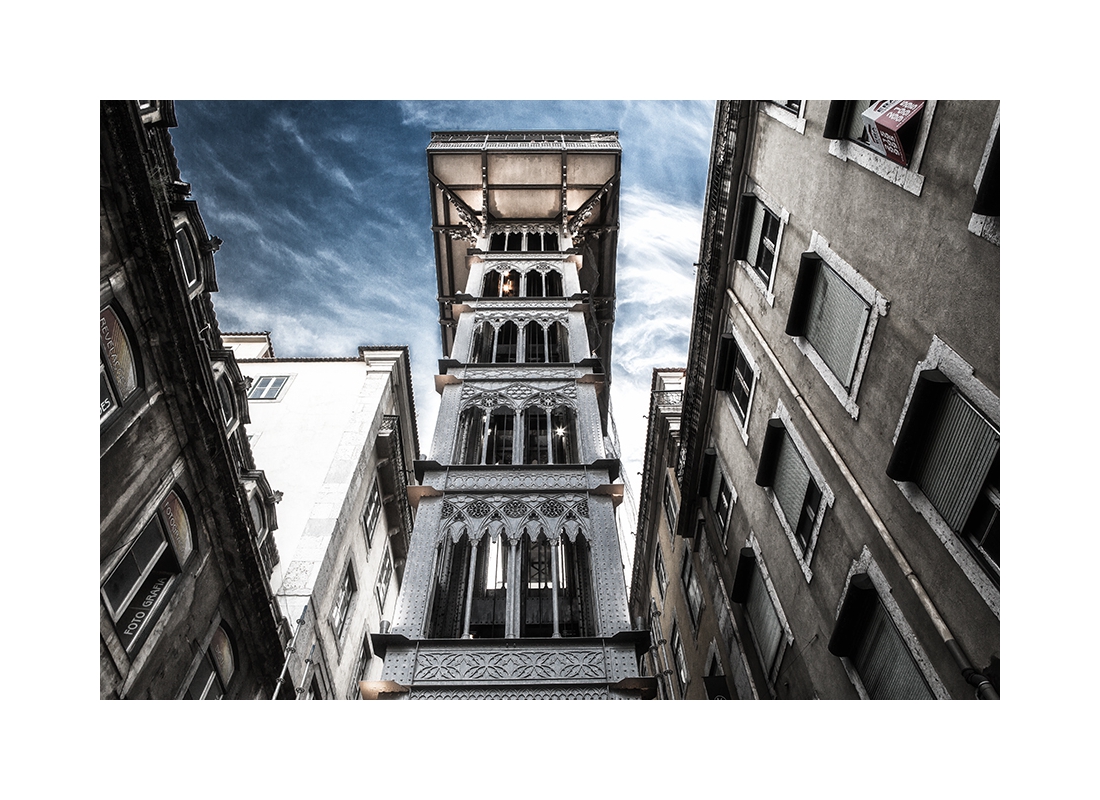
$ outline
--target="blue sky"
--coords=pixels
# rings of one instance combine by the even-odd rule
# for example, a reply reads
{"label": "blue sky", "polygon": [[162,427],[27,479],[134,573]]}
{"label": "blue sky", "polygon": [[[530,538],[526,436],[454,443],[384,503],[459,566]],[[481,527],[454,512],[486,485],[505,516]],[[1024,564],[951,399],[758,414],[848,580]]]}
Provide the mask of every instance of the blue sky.
{"label": "blue sky", "polygon": [[422,452],[429,452],[438,404],[432,381],[441,355],[425,151],[432,130],[531,129],[597,129],[618,131],[623,150],[612,400],[624,453],[624,470],[638,491],[652,368],[684,365],[686,353],[714,107],[712,101],[420,102],[233,102],[176,101],[179,126],[171,132],[183,180],[190,182],[209,232],[225,241],[216,257],[219,288],[213,299],[222,331],[271,330],[276,356],[355,356],[359,345],[409,344]]}

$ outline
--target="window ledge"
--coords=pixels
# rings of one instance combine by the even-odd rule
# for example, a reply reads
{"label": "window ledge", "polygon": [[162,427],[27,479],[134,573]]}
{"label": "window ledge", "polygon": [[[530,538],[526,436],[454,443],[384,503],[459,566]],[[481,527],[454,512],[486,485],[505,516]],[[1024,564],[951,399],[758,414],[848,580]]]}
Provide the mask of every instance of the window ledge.
{"label": "window ledge", "polygon": [[843,161],[851,161],[909,192],[919,197],[923,188],[924,176],[890,160],[859,144],[846,140],[833,140],[829,147],[829,153]]}
{"label": "window ledge", "polygon": [[735,263],[745,272],[749,279],[761,294],[768,305],[774,307],[774,303],[775,297],[758,273],[755,270],[747,261],[738,258]]}
{"label": "window ledge", "polygon": [[907,481],[903,482],[893,481],[899,490],[910,504],[925,520],[995,616],[999,619],[999,591],[971,553],[967,551],[958,536],[950,528],[916,484]]}
{"label": "window ledge", "polygon": [[[805,118],[777,105],[767,101],[761,101],[760,105],[767,116],[790,128],[799,134],[804,135],[806,123]],[[803,101],[803,112],[804,114],[805,101]]]}
{"label": "window ledge", "polygon": [[988,216],[977,214],[972,214],[968,226],[968,230],[972,233],[998,246],[1000,245],[999,232],[999,216]]}

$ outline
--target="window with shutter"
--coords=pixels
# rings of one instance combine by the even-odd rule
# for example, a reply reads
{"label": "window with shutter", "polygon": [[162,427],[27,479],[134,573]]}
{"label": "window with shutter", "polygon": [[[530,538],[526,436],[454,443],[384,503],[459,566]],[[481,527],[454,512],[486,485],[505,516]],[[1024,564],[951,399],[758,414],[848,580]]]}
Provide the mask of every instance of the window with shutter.
{"label": "window with shutter", "polygon": [[829,368],[845,388],[850,387],[870,312],[870,305],[827,265],[822,264],[813,285],[809,309],[805,324],[805,335]]}

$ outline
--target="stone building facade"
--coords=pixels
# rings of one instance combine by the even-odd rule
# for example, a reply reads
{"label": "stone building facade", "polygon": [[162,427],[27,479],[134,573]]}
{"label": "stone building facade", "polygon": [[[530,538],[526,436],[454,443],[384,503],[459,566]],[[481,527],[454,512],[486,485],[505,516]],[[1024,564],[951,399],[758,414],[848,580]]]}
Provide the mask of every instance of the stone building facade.
{"label": "stone building facade", "polygon": [[272,690],[283,659],[286,638],[268,581],[277,560],[275,501],[264,473],[256,468],[243,427],[249,421],[245,382],[235,358],[222,342],[209,294],[217,289],[214,256],[220,241],[207,233],[188,185],[181,180],[168,131],[176,122],[171,101],[102,102],[101,107],[101,262],[100,287],[101,398],[100,513],[101,698],[254,698]]}
{"label": "stone building facade", "polygon": [[644,475],[655,492],[676,496],[675,543],[666,542],[671,600],[653,591],[664,517],[653,509],[639,538],[632,609],[661,611],[664,638],[674,626],[680,633],[687,697],[714,696],[697,686],[720,673],[735,698],[995,698],[999,691],[999,320],[999,103],[992,101],[722,101],[717,106],[689,352],[679,424],[683,434],[675,470],[667,470],[668,450],[654,447]]}
{"label": "stone building facade", "polygon": [[[418,449],[408,347],[361,347],[357,358],[275,358],[267,334],[227,334],[222,338],[241,355],[237,361],[249,385],[250,421],[246,429],[254,452],[279,494],[279,528],[275,535],[282,558],[271,574],[270,585],[286,623],[294,627],[294,644],[278,686],[280,699],[360,699],[359,681],[379,677],[382,665],[371,649],[370,634],[379,632],[384,620],[392,619],[409,546],[413,517],[407,491]],[[245,352],[265,354],[257,358],[244,357]]]}
{"label": "stone building facade", "polygon": [[649,637],[631,630],[616,514],[622,495],[618,460],[609,431],[608,392],[621,150],[612,132],[433,133],[428,162],[444,357],[436,381],[442,399],[430,459],[416,463],[418,485],[410,489],[418,508],[403,585],[391,632],[374,637],[375,650],[386,652],[382,680],[363,682],[364,697],[423,699],[460,698],[632,698],[652,694],[652,680],[638,679],[636,654]]}

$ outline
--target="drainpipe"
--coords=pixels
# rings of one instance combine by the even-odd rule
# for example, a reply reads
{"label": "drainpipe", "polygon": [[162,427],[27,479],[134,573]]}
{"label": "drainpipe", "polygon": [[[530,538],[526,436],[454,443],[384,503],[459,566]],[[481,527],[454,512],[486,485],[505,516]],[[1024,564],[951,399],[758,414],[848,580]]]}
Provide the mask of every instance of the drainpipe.
{"label": "drainpipe", "polygon": [[919,601],[936,629],[938,634],[968,683],[976,687],[976,698],[981,699],[999,699],[999,695],[988,679],[975,669],[941,616],[912,567],[842,458],[744,307],[731,289],[727,289],[728,296],[761,345],[791,395],[807,418],[867,514],[882,540],[916,594]]}
{"label": "drainpipe", "polygon": [[279,692],[288,672],[291,655],[295,652],[295,645],[298,635],[302,628],[308,610],[309,602],[307,600],[302,612],[301,616],[297,622],[296,628],[291,640],[285,648],[285,658],[284,663],[271,698],[273,700],[277,699]]}

